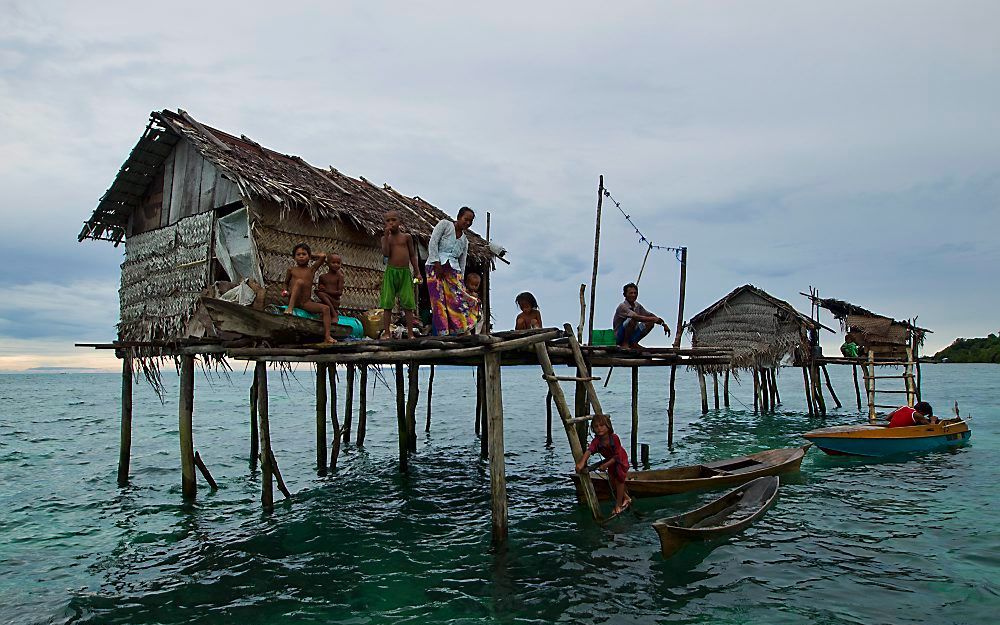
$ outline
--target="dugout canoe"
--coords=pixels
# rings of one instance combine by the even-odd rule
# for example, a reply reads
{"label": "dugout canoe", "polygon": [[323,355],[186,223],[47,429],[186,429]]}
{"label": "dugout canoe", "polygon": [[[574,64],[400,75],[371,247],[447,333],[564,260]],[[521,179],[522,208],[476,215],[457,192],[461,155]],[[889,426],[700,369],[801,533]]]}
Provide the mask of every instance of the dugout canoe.
{"label": "dugout canoe", "polygon": [[808,432],[802,436],[830,455],[847,455],[877,457],[936,450],[958,447],[968,442],[971,437],[971,431],[967,423],[960,418],[942,420],[935,424],[930,424],[891,428],[878,425],[839,426],[819,429]]}
{"label": "dugout canoe", "polygon": [[[278,314],[255,309],[219,299],[203,297],[201,303],[216,330],[238,334],[249,337],[270,339],[276,343],[295,344],[315,343],[324,340],[322,321],[292,315]],[[331,335],[338,340],[351,335],[351,327],[336,324],[331,324]]]}
{"label": "dugout canoe", "polygon": [[[757,478],[798,471],[804,456],[812,443],[798,447],[771,449],[748,455],[700,464],[645,471],[629,471],[626,480],[627,493],[632,497],[652,497],[675,494],[698,490],[708,490],[736,486]],[[605,500],[611,497],[610,487],[604,474],[590,474],[595,491],[600,499]],[[580,479],[574,475],[574,480]]]}
{"label": "dugout canoe", "polygon": [[774,475],[755,479],[747,483],[704,506],[680,515],[660,519],[652,524],[659,537],[662,557],[669,558],[689,542],[710,540],[733,534],[743,530],[761,517],[777,498],[779,483],[779,478]]}

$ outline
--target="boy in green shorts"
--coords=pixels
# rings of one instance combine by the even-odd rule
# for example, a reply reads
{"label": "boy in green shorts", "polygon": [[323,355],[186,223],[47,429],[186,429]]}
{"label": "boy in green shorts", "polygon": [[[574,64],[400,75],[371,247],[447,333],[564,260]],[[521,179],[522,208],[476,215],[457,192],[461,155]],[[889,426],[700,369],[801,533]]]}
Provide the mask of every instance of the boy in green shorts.
{"label": "boy in green shorts", "polygon": [[380,338],[390,338],[389,330],[392,310],[398,296],[399,306],[404,312],[408,338],[413,338],[413,315],[416,308],[414,292],[414,284],[420,284],[420,272],[414,242],[411,235],[401,231],[400,214],[395,210],[384,213],[384,232],[381,238],[382,254],[388,259],[380,297],[380,304],[384,312],[384,326]]}

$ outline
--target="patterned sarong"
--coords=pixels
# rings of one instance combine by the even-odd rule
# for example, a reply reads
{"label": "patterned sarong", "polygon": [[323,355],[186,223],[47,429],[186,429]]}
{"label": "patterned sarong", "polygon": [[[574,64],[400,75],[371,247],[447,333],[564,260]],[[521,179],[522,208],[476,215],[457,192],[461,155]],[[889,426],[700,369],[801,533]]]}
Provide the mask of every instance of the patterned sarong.
{"label": "patterned sarong", "polygon": [[478,300],[466,290],[461,274],[447,264],[443,264],[440,273],[436,273],[433,265],[426,265],[427,285],[431,303],[433,327],[436,335],[462,334],[473,328],[479,319],[480,311]]}

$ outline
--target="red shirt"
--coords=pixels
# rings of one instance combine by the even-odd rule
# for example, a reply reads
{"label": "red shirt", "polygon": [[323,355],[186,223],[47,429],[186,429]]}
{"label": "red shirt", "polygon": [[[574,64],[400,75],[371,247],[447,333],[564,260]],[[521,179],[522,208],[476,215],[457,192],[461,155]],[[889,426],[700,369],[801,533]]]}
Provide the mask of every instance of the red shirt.
{"label": "red shirt", "polygon": [[914,415],[916,412],[914,408],[906,406],[903,406],[892,412],[889,416],[890,421],[888,427],[904,427],[917,425]]}

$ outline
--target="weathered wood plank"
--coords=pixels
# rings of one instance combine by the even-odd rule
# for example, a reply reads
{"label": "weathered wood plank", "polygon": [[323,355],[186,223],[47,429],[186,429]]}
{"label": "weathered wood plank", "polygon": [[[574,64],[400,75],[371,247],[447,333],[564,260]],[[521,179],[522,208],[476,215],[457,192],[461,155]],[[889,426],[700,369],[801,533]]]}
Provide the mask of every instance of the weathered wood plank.
{"label": "weathered wood plank", "polygon": [[197,488],[195,477],[195,468],[192,425],[193,417],[194,382],[194,356],[181,356],[179,403],[179,430],[182,477],[182,490],[184,498],[192,498],[196,496]]}
{"label": "weathered wood plank", "polygon": [[170,199],[167,222],[163,225],[175,224],[183,214],[183,192],[186,168],[190,152],[189,143],[186,141],[179,141],[174,149],[173,155],[173,173],[171,179],[171,184]]}
{"label": "weathered wood plank", "polygon": [[175,152],[172,152],[164,161],[164,171],[163,194],[160,213],[160,226],[163,227],[170,223],[170,217],[172,190],[174,179]]}
{"label": "weathered wood plank", "polygon": [[489,453],[491,496],[492,538],[495,544],[506,542],[508,532],[508,505],[505,473],[503,415],[500,358],[498,353],[490,353],[485,356],[486,402],[487,423],[489,434]]}
{"label": "weathered wood plank", "polygon": [[124,357],[122,363],[122,384],[120,438],[120,450],[117,481],[118,485],[122,487],[127,486],[129,473],[132,423],[132,386],[133,380],[132,359],[129,355]]}
{"label": "weathered wood plank", "polygon": [[198,213],[207,212],[211,210],[215,207],[214,199],[217,176],[217,170],[213,164],[206,160],[202,159],[202,166],[200,174],[200,185],[199,198],[196,209]]}

